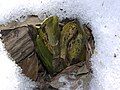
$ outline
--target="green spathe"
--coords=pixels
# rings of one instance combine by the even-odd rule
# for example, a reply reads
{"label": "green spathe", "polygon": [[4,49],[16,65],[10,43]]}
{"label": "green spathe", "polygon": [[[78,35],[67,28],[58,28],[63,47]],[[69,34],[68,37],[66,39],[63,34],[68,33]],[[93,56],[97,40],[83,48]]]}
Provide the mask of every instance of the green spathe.
{"label": "green spathe", "polygon": [[52,66],[52,62],[53,56],[46,46],[45,45],[41,37],[41,36],[38,35],[36,39],[36,45],[35,43],[36,48],[36,52],[37,52],[42,62],[48,71],[51,73],[54,71]]}
{"label": "green spathe", "polygon": [[[59,18],[57,16],[54,16],[47,18],[38,26],[40,27],[36,27],[37,29],[38,34],[35,41],[36,52],[37,52],[42,62],[46,68],[49,73],[53,74],[59,72],[65,68],[65,67],[75,63],[77,63],[81,61],[85,60],[86,56],[86,49],[85,44],[86,46],[86,36],[83,28],[81,27],[77,21],[73,21],[67,22],[64,26],[64,23],[60,31],[60,27],[59,24],[60,23]],[[58,68],[59,67],[61,68]]]}

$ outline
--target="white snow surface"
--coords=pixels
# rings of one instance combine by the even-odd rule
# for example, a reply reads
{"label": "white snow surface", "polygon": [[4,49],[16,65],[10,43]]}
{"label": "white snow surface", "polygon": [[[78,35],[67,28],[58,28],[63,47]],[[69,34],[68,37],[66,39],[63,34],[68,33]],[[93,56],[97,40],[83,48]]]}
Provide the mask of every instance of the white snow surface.
{"label": "white snow surface", "polygon": [[[42,19],[50,15],[57,15],[62,19],[66,17],[78,18],[78,19],[84,23],[89,23],[92,29],[94,38],[95,40],[95,50],[94,54],[91,59],[92,63],[93,74],[93,78],[90,84],[90,90],[120,90],[120,0],[0,0],[0,23],[6,23],[12,21],[10,20],[23,21],[23,17],[29,15],[33,14],[38,15]],[[10,74],[10,72],[14,72],[17,70],[19,70],[17,66],[12,62],[10,60],[6,54],[4,56],[4,52],[2,49],[2,52],[0,47],[0,58],[1,56],[0,63],[0,88],[3,87],[3,84],[10,88],[9,90],[18,90],[18,88],[16,89],[17,86],[19,82],[24,82],[26,79],[22,81],[17,77],[16,76],[18,72]],[[9,89],[0,89],[3,90],[7,90]],[[9,81],[12,79],[12,82]],[[0,44],[1,46],[1,41]],[[11,67],[12,69],[9,68]],[[15,82],[18,81],[17,83]]]}

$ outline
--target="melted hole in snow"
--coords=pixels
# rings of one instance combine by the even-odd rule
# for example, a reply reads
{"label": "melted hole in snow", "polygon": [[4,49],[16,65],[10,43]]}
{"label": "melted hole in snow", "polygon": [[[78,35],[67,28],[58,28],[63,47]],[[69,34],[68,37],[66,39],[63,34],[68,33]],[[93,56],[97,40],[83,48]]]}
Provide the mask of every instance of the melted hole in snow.
{"label": "melted hole in snow", "polygon": [[[61,19],[66,17],[71,18],[79,18],[79,20],[82,20],[86,22],[89,22],[92,27],[92,29],[95,41],[95,52],[91,59],[93,72],[93,76],[94,76],[91,82],[91,90],[119,90],[120,88],[120,38],[120,0],[70,0],[8,0],[0,0],[0,22],[1,24],[15,20],[21,21],[20,16],[25,16],[33,14],[34,15],[38,15],[41,19],[45,18],[47,13],[47,16],[52,15],[58,15]],[[1,82],[1,89],[4,90],[16,90],[11,87],[17,86],[18,82],[17,83],[18,77],[15,77],[14,81],[17,82],[16,84],[12,83],[11,84],[11,80],[5,78],[9,77],[10,76],[3,77],[8,74],[7,74],[0,76]],[[1,64],[5,59],[9,62],[11,62],[7,55],[5,53],[5,56],[1,56]],[[10,65],[7,63],[5,63],[0,65],[2,67],[0,71],[0,73],[5,65],[7,69],[9,65],[11,67],[15,65],[14,64]],[[3,51],[3,46],[0,50],[0,55],[2,55]],[[14,73],[13,74],[9,74],[13,76],[17,74]],[[25,80],[21,80],[22,83]],[[16,70],[14,69],[13,73],[14,72]],[[9,71],[11,70],[7,70],[5,71]],[[6,87],[7,89],[3,89]]]}

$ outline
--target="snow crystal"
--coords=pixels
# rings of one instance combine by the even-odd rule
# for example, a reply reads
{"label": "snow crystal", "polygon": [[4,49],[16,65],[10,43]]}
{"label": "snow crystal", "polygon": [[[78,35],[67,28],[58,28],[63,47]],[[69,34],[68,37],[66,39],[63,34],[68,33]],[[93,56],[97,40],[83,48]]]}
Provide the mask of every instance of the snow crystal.
{"label": "snow crystal", "polygon": [[[119,90],[120,88],[120,12],[120,0],[8,0],[0,0],[0,24],[4,23],[9,22],[12,20],[20,21],[25,19],[21,18],[22,17],[27,17],[27,15],[31,15],[31,14],[35,15],[39,15],[39,18],[43,19],[47,16],[52,15],[57,15],[62,19],[68,17],[77,18],[84,23],[89,23],[92,29],[94,38],[95,40],[95,50],[94,54],[91,59],[92,63],[93,73],[93,78],[90,85],[91,86],[90,90]],[[4,58],[9,59],[5,57],[1,57],[1,64],[4,59]],[[9,63],[13,63],[12,62],[8,60]],[[3,67],[5,67],[4,65],[3,63]],[[4,71],[7,70],[6,68]],[[0,71],[2,71],[1,68]],[[0,77],[4,77],[2,76],[0,76]],[[7,82],[10,83],[12,82]],[[1,83],[0,86],[2,85]]]}

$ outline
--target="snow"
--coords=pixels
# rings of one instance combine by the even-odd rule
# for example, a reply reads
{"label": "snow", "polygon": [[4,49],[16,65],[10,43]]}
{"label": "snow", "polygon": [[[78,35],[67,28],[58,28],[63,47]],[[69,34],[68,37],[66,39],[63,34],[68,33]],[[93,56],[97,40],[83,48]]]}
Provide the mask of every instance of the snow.
{"label": "snow", "polygon": [[[47,16],[52,15],[57,15],[62,19],[66,17],[70,17],[77,18],[84,23],[89,23],[93,31],[93,35],[95,40],[95,50],[94,54],[91,59],[92,63],[93,73],[93,78],[90,84],[90,90],[119,90],[120,88],[120,12],[119,14],[120,8],[120,0],[8,0],[0,0],[0,21],[1,25],[3,23],[9,22],[12,20],[21,21],[25,20],[22,17],[33,14],[38,15],[42,19],[43,19]],[[0,56],[1,60],[0,67],[9,67],[14,67],[13,72],[15,72],[18,67],[15,66],[13,62],[11,62],[6,55],[4,57]],[[17,86],[17,82],[15,85],[11,83],[10,88],[14,88],[12,90],[16,89],[15,88],[11,86]],[[3,75],[3,76],[0,76],[0,81],[6,80]],[[3,62],[4,64],[3,60],[5,61],[6,59],[6,65],[2,64]],[[12,77],[14,78],[13,80],[17,81],[17,77]],[[10,83],[9,80],[6,81],[7,85]],[[0,72],[4,71],[0,68]],[[0,84],[1,88],[4,85]],[[8,71],[8,69],[6,68],[5,70]],[[8,72],[4,72],[6,73],[10,74]],[[7,66],[7,62],[9,63]],[[1,54],[3,51],[0,52]],[[14,76],[13,74],[11,77]],[[1,89],[4,90],[6,89]]]}

